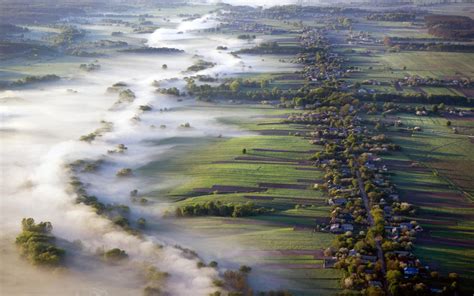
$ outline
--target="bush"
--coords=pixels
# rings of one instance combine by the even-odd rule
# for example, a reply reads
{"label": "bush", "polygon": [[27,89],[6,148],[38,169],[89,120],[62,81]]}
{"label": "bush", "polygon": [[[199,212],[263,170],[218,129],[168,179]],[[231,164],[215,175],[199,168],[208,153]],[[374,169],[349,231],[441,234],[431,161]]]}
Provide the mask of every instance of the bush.
{"label": "bush", "polygon": [[132,174],[132,170],[129,168],[124,168],[120,170],[116,173],[117,178],[118,177],[124,177],[131,176]]}
{"label": "bush", "polygon": [[144,229],[146,226],[146,219],[144,218],[140,218],[137,220],[137,224],[139,228]]}
{"label": "bush", "polygon": [[143,291],[143,295],[146,296],[158,296],[162,295],[161,291],[160,289],[155,287],[147,286]]}
{"label": "bush", "polygon": [[128,254],[125,251],[118,248],[114,248],[104,252],[103,257],[105,261],[112,262],[117,262],[125,259],[128,258]]}

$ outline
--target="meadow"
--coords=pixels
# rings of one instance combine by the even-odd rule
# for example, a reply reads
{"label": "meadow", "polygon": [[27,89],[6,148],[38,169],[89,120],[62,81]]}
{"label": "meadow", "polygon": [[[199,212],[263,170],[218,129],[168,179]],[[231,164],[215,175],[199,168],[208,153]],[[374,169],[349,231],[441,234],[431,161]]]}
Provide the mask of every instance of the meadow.
{"label": "meadow", "polygon": [[353,29],[369,34],[373,39],[372,44],[349,44],[344,40],[348,37],[349,31],[332,32],[331,37],[332,41],[342,45],[334,50],[346,59],[345,65],[349,67],[354,67],[359,70],[346,75],[347,81],[353,83],[374,80],[383,84],[363,86],[379,93],[389,93],[435,95],[446,95],[455,96],[464,95],[463,90],[455,87],[445,86],[426,86],[414,87],[406,86],[394,87],[394,81],[412,76],[417,76],[426,79],[430,78],[444,80],[472,80],[474,76],[474,67],[471,61],[474,59],[474,53],[468,52],[424,51],[405,50],[399,51],[390,50],[382,42],[385,37],[409,38],[412,42],[436,42],[437,38],[427,33],[423,25],[406,22],[373,22],[360,19]]}
{"label": "meadow", "polygon": [[[397,144],[402,145],[402,150],[398,153],[384,157],[392,173],[392,180],[401,193],[401,199],[414,205],[418,208],[415,219],[421,224],[424,230],[417,239],[414,252],[424,263],[444,273],[457,272],[463,277],[462,285],[468,290],[474,289],[472,282],[474,278],[474,271],[471,264],[474,260],[473,244],[474,238],[474,205],[472,197],[474,190],[474,175],[472,171],[474,164],[474,151],[471,140],[468,135],[471,133],[472,121],[462,119],[454,120],[451,127],[446,126],[447,119],[440,116],[423,117],[412,114],[401,114],[396,116],[402,121],[404,129],[389,128],[385,133]],[[421,132],[400,131],[414,126],[421,127]],[[455,134],[451,128],[456,127],[460,130],[464,127],[463,132]]]}
{"label": "meadow", "polygon": [[[339,290],[340,272],[336,270],[323,268],[324,257],[323,250],[329,246],[333,238],[332,234],[313,231],[317,223],[327,222],[330,209],[322,193],[312,189],[312,185],[320,181],[323,174],[307,164],[307,160],[317,147],[301,137],[296,137],[292,133],[304,131],[305,126],[284,124],[281,119],[293,110],[273,109],[263,106],[220,106],[211,108],[236,109],[252,110],[249,117],[238,116],[221,118],[219,122],[239,127],[252,133],[238,137],[210,139],[207,144],[199,143],[193,146],[193,153],[186,153],[187,147],[176,148],[183,150],[168,158],[169,164],[153,163],[143,168],[139,173],[149,176],[154,172],[168,180],[178,178],[185,180],[177,185],[150,194],[148,198],[167,199],[174,202],[173,207],[212,201],[220,201],[226,203],[240,203],[253,202],[258,206],[275,209],[273,213],[243,218],[211,217],[197,217],[176,219],[173,223],[200,237],[206,237],[206,245],[218,246],[221,241],[229,242],[248,258],[241,261],[252,260],[253,266],[268,276],[273,275],[289,282],[289,290],[299,295],[314,295],[315,291],[320,295],[331,295]],[[246,192],[245,188],[260,188],[267,185],[263,192]],[[224,186],[230,187],[238,192],[227,192]],[[211,189],[216,185],[221,191]],[[228,248],[219,252],[231,252]]]}

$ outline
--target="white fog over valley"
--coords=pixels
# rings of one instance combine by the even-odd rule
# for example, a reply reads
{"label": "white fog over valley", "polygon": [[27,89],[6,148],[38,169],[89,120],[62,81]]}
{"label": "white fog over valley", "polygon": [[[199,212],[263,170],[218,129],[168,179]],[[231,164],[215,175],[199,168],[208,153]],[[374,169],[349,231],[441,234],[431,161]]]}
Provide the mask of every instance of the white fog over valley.
{"label": "white fog over valley", "polygon": [[0,296],[138,296],[462,296],[474,293],[474,228],[473,219],[474,175],[474,7],[471,0],[170,0],[0,0]]}
{"label": "white fog over valley", "polygon": [[[238,137],[242,132],[231,126],[219,124],[216,119],[227,114],[194,107],[194,100],[188,98],[180,103],[166,95],[156,94],[151,84],[156,80],[162,85],[176,85],[182,89],[186,68],[193,64],[193,54],[218,64],[210,70],[203,70],[201,74],[216,75],[272,70],[272,65],[249,57],[238,59],[225,52],[216,51],[216,46],[223,44],[234,50],[249,44],[234,38],[207,36],[196,31],[216,26],[217,22],[215,15],[210,14],[193,21],[172,20],[179,23],[176,28],[158,29],[148,37],[147,45],[151,47],[172,47],[185,50],[186,54],[154,56],[126,54],[100,59],[101,71],[84,75],[71,70],[62,81],[34,89],[1,91],[2,145],[1,169],[3,182],[1,218],[2,248],[0,263],[13,267],[1,270],[2,292],[9,294],[56,294],[55,290],[60,282],[65,294],[92,295],[129,295],[142,289],[135,265],[156,263],[161,270],[173,274],[166,290],[175,295],[189,295],[191,289],[194,295],[206,295],[214,290],[211,285],[217,271],[210,268],[197,269],[195,259],[184,258],[172,245],[181,243],[180,233],[164,238],[156,231],[138,238],[112,226],[111,222],[97,215],[87,206],[73,203],[76,198],[69,188],[70,174],[65,165],[78,160],[105,160],[98,174],[79,176],[88,186],[88,191],[107,203],[129,204],[133,217],[145,217],[151,223],[161,224],[162,206],[158,200],[152,207],[143,208],[130,202],[129,192],[135,189],[145,192],[165,188],[183,180],[171,180],[151,183],[138,174],[125,182],[114,175],[122,168],[136,169],[158,159],[164,154],[174,149],[175,144],[155,144],[163,140],[181,137]],[[34,217],[39,221],[50,221],[54,226],[54,234],[61,238],[60,244],[68,245],[79,240],[83,248],[75,252],[71,262],[72,268],[63,274],[43,274],[38,270],[33,270],[14,255],[15,251],[11,243],[19,227],[18,222],[24,217]],[[117,268],[104,266],[88,257],[99,248],[109,249],[115,247],[125,249],[132,259],[128,265]],[[136,101],[111,109],[118,95],[105,93],[107,88],[117,82],[125,82],[136,95]],[[80,137],[101,127],[101,121],[111,122],[112,128],[92,144],[79,141]],[[124,144],[128,149],[126,154],[114,156],[106,154],[118,144]],[[154,111],[143,114],[139,111],[139,105],[153,105]],[[96,27],[96,35],[108,28]],[[179,127],[188,121],[190,129]],[[169,65],[166,71],[161,68],[163,64]],[[208,259],[212,259],[212,252],[207,252]],[[139,121],[132,119],[138,115]]]}

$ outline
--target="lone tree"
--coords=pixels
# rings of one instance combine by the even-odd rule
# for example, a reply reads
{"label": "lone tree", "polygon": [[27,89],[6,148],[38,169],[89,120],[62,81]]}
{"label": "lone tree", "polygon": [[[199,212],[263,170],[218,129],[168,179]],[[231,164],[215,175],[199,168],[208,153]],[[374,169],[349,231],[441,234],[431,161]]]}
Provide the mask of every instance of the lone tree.
{"label": "lone tree", "polygon": [[246,148],[243,148],[242,150],[242,154],[246,154],[247,152]]}
{"label": "lone tree", "polygon": [[250,273],[251,269],[252,271],[251,267],[245,265],[241,265],[243,266],[240,266],[239,271],[243,273]]}
{"label": "lone tree", "polygon": [[103,253],[103,259],[108,262],[117,262],[125,259],[128,258],[128,254],[125,251],[118,248],[113,248]]}
{"label": "lone tree", "polygon": [[234,80],[230,85],[230,87],[229,85],[231,91],[235,93],[239,91],[240,89],[241,84],[240,83],[238,80]]}
{"label": "lone tree", "polygon": [[167,64],[163,64],[162,67],[162,69],[166,70],[168,68]]}

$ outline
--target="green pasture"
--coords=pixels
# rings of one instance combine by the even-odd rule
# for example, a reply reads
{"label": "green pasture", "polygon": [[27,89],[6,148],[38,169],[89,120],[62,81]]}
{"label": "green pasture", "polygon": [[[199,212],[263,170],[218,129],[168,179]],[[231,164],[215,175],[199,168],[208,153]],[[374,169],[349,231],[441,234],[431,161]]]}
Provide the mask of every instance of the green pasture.
{"label": "green pasture", "polygon": [[[312,154],[302,152],[319,149],[303,138],[290,135],[263,135],[262,132],[276,130],[297,130],[305,127],[281,123],[283,117],[294,111],[292,110],[274,109],[263,106],[218,106],[214,107],[196,107],[226,110],[235,110],[236,115],[219,119],[219,123],[235,126],[250,133],[231,138],[209,138],[202,140],[195,140],[192,145],[187,145],[190,139],[177,139],[161,142],[156,145],[177,145],[165,160],[152,163],[138,170],[137,174],[150,178],[169,180],[178,180],[173,186],[147,193],[149,199],[176,201],[173,205],[182,205],[215,201],[235,203],[253,202],[257,205],[270,209],[274,209],[274,213],[242,218],[220,217],[200,217],[173,219],[173,223],[180,225],[189,232],[206,238],[206,245],[218,245],[223,241],[230,242],[246,252],[264,252],[261,256],[255,255],[254,264],[269,274],[274,274],[284,278],[287,283],[283,286],[297,295],[314,295],[315,291],[320,295],[331,295],[339,291],[341,274],[336,270],[326,270],[321,268],[322,260],[306,255],[265,255],[266,251],[306,250],[317,251],[328,247],[334,236],[328,233],[312,232],[317,222],[328,217],[329,210],[322,192],[313,190],[309,182],[306,189],[269,188],[266,192],[252,193],[232,193],[212,192],[208,194],[195,195],[194,188],[209,188],[215,185],[257,187],[259,183],[299,184],[298,179],[320,180],[323,172],[298,170],[301,164],[284,162],[282,160],[306,161]],[[235,160],[241,157],[263,157],[282,161],[263,163]],[[273,200],[249,199],[244,196],[271,196]],[[282,150],[280,151],[260,151],[255,149]],[[247,154],[241,152],[245,147]]]}
{"label": "green pasture", "polygon": [[[391,179],[401,193],[401,200],[411,203],[418,207],[416,216],[411,219],[417,220],[425,230],[421,237],[428,235],[432,239],[426,240],[419,238],[415,244],[415,253],[422,261],[429,264],[442,273],[457,272],[463,277],[464,286],[469,289],[473,286],[468,279],[474,279],[474,271],[470,262],[474,262],[474,252],[467,246],[456,245],[456,241],[463,242],[472,241],[474,230],[474,210],[473,203],[468,197],[461,194],[463,190],[472,193],[474,189],[473,184],[474,177],[472,169],[474,162],[474,151],[473,146],[466,134],[456,134],[451,130],[452,126],[465,127],[470,127],[473,123],[461,119],[453,121],[451,128],[446,126],[447,119],[439,116],[435,117],[422,117],[411,114],[397,114],[405,128],[418,126],[422,128],[421,132],[410,132],[400,133],[391,128],[386,133],[394,143],[401,145],[402,151],[383,157],[388,160],[404,161],[408,163],[418,163],[426,169],[396,169],[391,171]],[[433,194],[433,200],[426,196],[423,194]]]}

